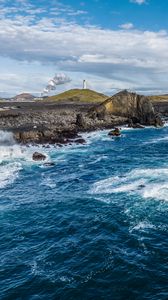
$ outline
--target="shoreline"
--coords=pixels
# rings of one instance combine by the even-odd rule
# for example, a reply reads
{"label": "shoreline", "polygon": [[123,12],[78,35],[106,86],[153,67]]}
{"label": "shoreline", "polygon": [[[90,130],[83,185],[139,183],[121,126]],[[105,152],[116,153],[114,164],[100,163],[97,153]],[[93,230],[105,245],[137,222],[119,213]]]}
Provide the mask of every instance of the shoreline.
{"label": "shoreline", "polygon": [[[81,134],[85,132],[90,132],[98,130],[109,129],[109,130],[117,126],[125,125],[128,118],[117,116],[106,116],[106,118],[99,118],[93,119],[88,116],[88,112],[91,108],[96,107],[96,105],[85,103],[73,103],[69,102],[63,103],[40,103],[31,102],[27,103],[4,103],[4,112],[2,109],[3,106],[1,102],[0,121],[0,130],[12,132],[16,141],[20,144],[53,144],[62,145],[75,142],[76,143],[86,143],[81,137]],[[77,120],[79,115],[85,124],[82,124]]]}
{"label": "shoreline", "polygon": [[143,126],[154,126],[158,127],[163,125],[160,115],[167,117],[168,113],[168,103],[163,105],[160,103],[151,104],[147,98],[126,91],[122,91],[114,96],[99,104],[82,102],[74,102],[70,101],[58,102],[6,102],[0,103],[0,130],[5,131],[12,132],[17,143],[24,145],[55,145],[60,146],[72,143],[83,144],[86,142],[82,137],[82,133],[98,131],[99,130],[111,130],[116,127],[127,126],[135,128],[143,128]]}

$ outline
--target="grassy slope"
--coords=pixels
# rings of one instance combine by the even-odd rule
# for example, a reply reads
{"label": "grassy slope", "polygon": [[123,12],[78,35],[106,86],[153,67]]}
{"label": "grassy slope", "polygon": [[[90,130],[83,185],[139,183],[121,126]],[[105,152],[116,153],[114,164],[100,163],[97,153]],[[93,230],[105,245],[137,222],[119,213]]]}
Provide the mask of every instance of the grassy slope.
{"label": "grassy slope", "polygon": [[168,102],[168,95],[153,95],[155,96],[151,96],[149,97],[152,102]]}
{"label": "grassy slope", "polygon": [[107,99],[109,97],[103,94],[99,93],[98,93],[95,91],[94,91],[87,89],[86,90],[82,89],[73,89],[68,91],[67,91],[57,95],[46,98],[45,101],[71,101],[78,102],[76,101],[83,102],[101,102]]}

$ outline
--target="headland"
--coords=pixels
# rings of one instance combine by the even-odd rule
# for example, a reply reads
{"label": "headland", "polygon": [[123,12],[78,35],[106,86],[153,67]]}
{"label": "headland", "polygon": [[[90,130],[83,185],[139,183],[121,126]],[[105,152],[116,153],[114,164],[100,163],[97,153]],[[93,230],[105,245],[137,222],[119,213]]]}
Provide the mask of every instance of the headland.
{"label": "headland", "polygon": [[[81,138],[80,133],[83,132],[104,129],[111,129],[117,127],[115,126],[127,125],[134,128],[141,128],[144,126],[154,126],[158,127],[163,126],[162,116],[167,115],[168,113],[168,102],[153,101],[148,97],[129,92],[125,90],[110,97],[108,97],[102,94],[98,94],[96,102],[96,92],[94,92],[94,100],[83,97],[81,102],[76,92],[75,98],[66,95],[60,99],[57,95],[57,102],[54,97],[37,101],[33,100],[29,101],[14,101],[4,101],[0,102],[0,130],[4,130],[12,132],[16,141],[22,144],[54,144],[61,145],[73,142],[80,143],[86,142]],[[78,94],[81,94],[81,89]]]}

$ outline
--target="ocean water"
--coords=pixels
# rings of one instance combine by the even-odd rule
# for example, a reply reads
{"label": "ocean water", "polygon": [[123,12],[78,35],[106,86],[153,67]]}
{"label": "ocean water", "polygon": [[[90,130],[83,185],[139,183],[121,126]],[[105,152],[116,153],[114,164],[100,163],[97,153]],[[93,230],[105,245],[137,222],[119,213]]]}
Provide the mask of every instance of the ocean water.
{"label": "ocean water", "polygon": [[[84,134],[87,144],[78,146],[73,144],[62,148],[45,148],[21,147],[15,144],[11,133],[0,132],[0,300],[14,300],[87,299],[123,300],[132,299],[141,300],[145,299],[156,300],[168,299],[168,167],[168,126],[161,129],[147,128],[143,130],[122,129],[122,137],[113,139],[108,136],[106,131]],[[47,167],[41,163],[32,161],[32,154],[35,150],[47,154],[47,161],[55,162],[55,166]]]}

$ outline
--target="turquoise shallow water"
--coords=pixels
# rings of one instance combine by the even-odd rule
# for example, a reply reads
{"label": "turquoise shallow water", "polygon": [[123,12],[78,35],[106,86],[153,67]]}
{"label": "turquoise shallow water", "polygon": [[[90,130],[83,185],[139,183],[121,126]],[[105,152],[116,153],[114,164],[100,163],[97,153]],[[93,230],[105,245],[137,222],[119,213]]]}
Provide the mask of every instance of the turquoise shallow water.
{"label": "turquoise shallow water", "polygon": [[113,140],[107,136],[107,131],[84,134],[88,145],[80,146],[70,146],[63,148],[37,149],[48,155],[48,159],[55,162],[55,167],[45,167],[41,164],[32,162],[31,158],[34,148],[22,148],[14,144],[11,135],[1,132],[0,137],[0,275],[0,299],[22,299],[26,300],[45,299],[135,299],[139,300],[146,299],[168,299],[168,287],[167,283],[168,265],[168,133],[168,127],[161,129],[128,130],[124,129],[122,137]]}

